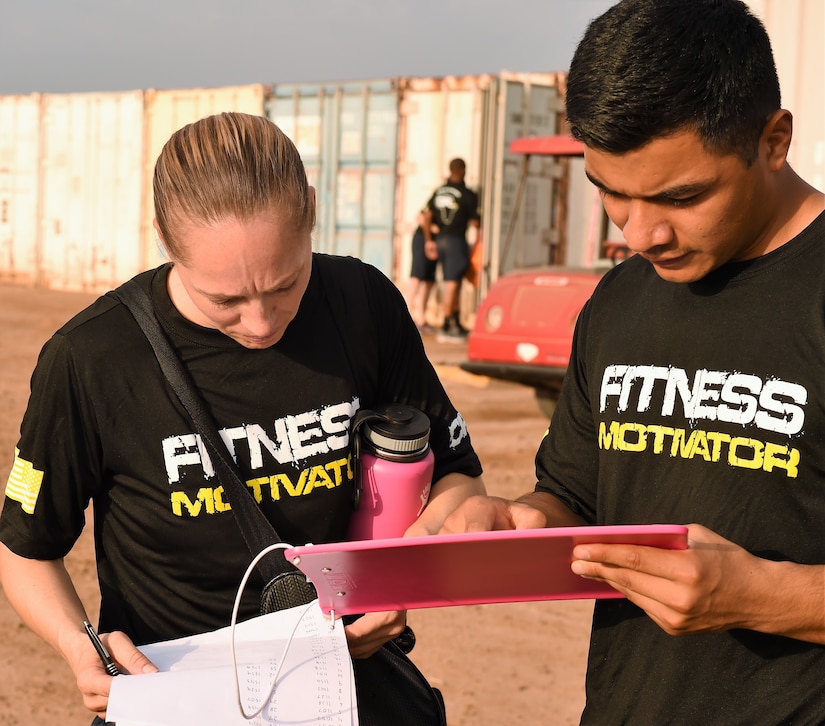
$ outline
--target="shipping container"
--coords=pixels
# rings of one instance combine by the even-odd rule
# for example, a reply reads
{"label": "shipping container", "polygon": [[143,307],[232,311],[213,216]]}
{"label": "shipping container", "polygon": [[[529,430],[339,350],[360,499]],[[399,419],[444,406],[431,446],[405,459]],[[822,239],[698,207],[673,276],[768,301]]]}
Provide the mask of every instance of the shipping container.
{"label": "shipping container", "polygon": [[41,107],[41,133],[39,227],[35,242],[37,265],[36,284],[55,289],[97,291],[108,289],[127,279],[140,269],[141,166],[143,130],[143,97],[141,92],[98,94],[48,94],[43,96]]}
{"label": "shipping container", "polygon": [[152,182],[155,164],[163,146],[173,133],[184,126],[207,116],[223,112],[239,112],[263,116],[267,86],[260,84],[211,88],[164,90],[147,90],[144,95],[145,115],[145,135],[144,156],[142,160],[143,188],[141,197],[143,205],[142,223],[140,229],[142,244],[141,269],[150,269],[162,263],[165,258],[153,226],[154,214],[154,204]]}
{"label": "shipping container", "polygon": [[[531,159],[526,174],[522,175],[522,159],[508,152],[509,143],[518,136],[556,133],[561,109],[558,74],[519,74],[503,73],[499,75],[404,79],[401,84],[396,215],[396,256],[395,279],[404,285],[408,279],[411,257],[410,243],[418,212],[426,203],[434,190],[447,177],[449,161],[457,156],[467,163],[467,185],[480,193],[484,250],[484,267],[480,290],[465,286],[465,299],[473,306],[478,292],[483,293],[490,282],[510,268],[549,263],[559,234],[555,227],[552,198],[553,180],[559,176],[562,166],[547,160]],[[521,211],[515,217],[512,212],[517,199]]]}
{"label": "shipping container", "polygon": [[31,285],[35,284],[39,268],[37,239],[38,231],[40,189],[39,170],[40,146],[40,94],[0,97],[0,203],[0,279]]}
{"label": "shipping container", "polygon": [[[505,74],[435,78],[405,78],[331,84],[276,84],[266,105],[267,116],[295,141],[318,199],[318,220],[314,244],[317,251],[357,256],[379,268],[403,288],[408,282],[411,257],[410,242],[418,213],[447,174],[450,159],[461,156],[467,163],[467,185],[480,192],[492,264],[488,268],[493,276],[512,265],[546,263],[556,234],[552,229],[550,193],[556,166],[534,160],[523,191],[525,210],[514,229],[508,231],[520,170],[520,160],[510,156],[505,147],[517,135],[555,132],[560,108],[557,74]],[[499,264],[502,234],[510,233],[503,265]]]}
{"label": "shipping container", "polygon": [[396,148],[398,117],[398,95],[396,82],[389,80],[329,84],[276,84],[266,105],[266,115],[293,140],[302,157],[310,183],[316,189],[317,213],[314,247],[317,251],[359,257],[392,277]]}
{"label": "shipping container", "polygon": [[820,190],[825,192],[825,87],[825,52],[822,47],[825,34],[825,2],[821,0],[746,0],[755,14],[762,19],[769,34],[776,62],[782,95],[782,107],[791,111],[794,117],[793,139],[789,155],[789,163],[800,176]]}

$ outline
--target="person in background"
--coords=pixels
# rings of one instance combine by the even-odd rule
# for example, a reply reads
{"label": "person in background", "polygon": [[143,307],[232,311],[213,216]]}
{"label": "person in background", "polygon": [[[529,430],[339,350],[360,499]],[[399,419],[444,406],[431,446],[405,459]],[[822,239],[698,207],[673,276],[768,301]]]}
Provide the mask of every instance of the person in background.
{"label": "person in background", "polygon": [[687,550],[597,543],[575,546],[571,568],[579,576],[609,583],[625,598],[595,601],[582,724],[820,724],[825,722],[825,379],[825,195],[800,178],[786,161],[792,137],[792,115],[784,108],[767,31],[741,0],[623,0],[592,22],[574,54],[568,77],[566,105],[571,132],[585,144],[585,170],[635,255],[607,273],[578,318],[570,364],[556,412],[536,456],[536,490],[517,499],[471,498],[446,520],[444,532],[556,526],[671,523],[689,525]]}
{"label": "person in background", "polygon": [[[426,315],[429,298],[435,285],[438,261],[438,249],[434,240],[427,241],[422,227],[425,222],[425,215],[423,211],[418,213],[417,226],[412,239],[412,257],[410,277],[409,304],[411,314],[422,335],[435,333],[435,329],[427,322]],[[431,229],[431,234],[437,234],[438,229],[434,224]]]}
{"label": "person in background", "polygon": [[470,225],[477,229],[476,243],[480,242],[481,232],[478,195],[465,185],[466,164],[461,158],[455,158],[449,162],[449,176],[444,184],[436,189],[428,202],[423,227],[426,245],[433,242],[431,225],[435,224],[440,229],[434,240],[442,267],[443,284],[442,297],[443,324],[437,340],[449,342],[463,342],[468,335],[460,320],[460,294],[461,284],[470,263],[470,248],[467,239],[467,230]]}
{"label": "person in background", "polygon": [[[453,407],[426,356],[420,336],[397,289],[380,271],[355,259],[313,254],[311,241],[316,199],[295,146],[274,124],[260,116],[226,113],[199,120],[175,132],[162,150],[154,172],[155,227],[171,262],[135,278],[151,299],[158,321],[188,370],[268,520],[286,543],[317,543],[344,540],[354,498],[348,429],[357,410],[395,401],[419,408],[430,418],[435,467],[430,501],[407,534],[437,533],[447,513],[469,495],[482,492],[481,468],[460,413]],[[87,612],[62,561],[83,530],[87,507],[93,503],[97,568],[101,596],[99,628],[119,670],[131,674],[157,670],[135,646],[217,629],[229,624],[236,590],[252,557],[189,417],[168,386],[146,338],[122,302],[105,295],[58,330],[44,346],[32,378],[31,393],[0,518],[0,580],[8,600],[29,627],[62,655],[73,671],[87,709],[104,718],[111,681],[82,626]],[[405,612],[367,614],[344,628],[354,658],[368,657],[404,629]],[[363,293],[366,315],[339,315],[333,310],[353,287]],[[260,588],[248,587],[241,607],[243,619],[259,613]]]}

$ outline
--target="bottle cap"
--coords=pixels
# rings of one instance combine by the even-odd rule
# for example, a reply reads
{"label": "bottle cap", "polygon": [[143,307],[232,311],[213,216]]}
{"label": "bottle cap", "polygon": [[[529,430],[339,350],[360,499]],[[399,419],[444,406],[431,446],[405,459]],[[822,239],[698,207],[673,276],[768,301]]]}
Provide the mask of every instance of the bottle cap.
{"label": "bottle cap", "polygon": [[374,411],[381,416],[364,421],[364,436],[376,450],[403,457],[420,454],[428,448],[430,425],[428,417],[418,409],[399,404],[390,404],[374,408]]}

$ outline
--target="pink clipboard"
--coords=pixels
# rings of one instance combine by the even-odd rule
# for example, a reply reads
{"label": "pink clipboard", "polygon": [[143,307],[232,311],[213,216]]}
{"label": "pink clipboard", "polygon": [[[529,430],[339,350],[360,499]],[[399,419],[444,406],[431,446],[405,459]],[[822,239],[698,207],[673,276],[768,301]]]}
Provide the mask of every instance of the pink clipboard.
{"label": "pink clipboard", "polygon": [[616,598],[623,596],[607,584],[581,578],[571,572],[572,548],[580,543],[624,543],[674,549],[687,549],[687,527],[680,525],[620,525],[616,526],[591,526],[485,532],[297,546],[285,549],[285,556],[315,585],[323,612],[338,615],[379,611],[493,603],[566,599]]}

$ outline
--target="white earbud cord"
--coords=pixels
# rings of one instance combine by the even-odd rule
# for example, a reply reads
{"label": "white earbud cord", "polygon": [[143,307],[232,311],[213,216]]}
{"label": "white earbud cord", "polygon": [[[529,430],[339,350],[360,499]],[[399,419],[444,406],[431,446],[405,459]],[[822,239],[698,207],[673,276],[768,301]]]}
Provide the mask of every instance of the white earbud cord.
{"label": "white earbud cord", "polygon": [[244,574],[237,593],[233,608],[230,629],[230,642],[235,692],[238,706],[242,715],[247,721],[259,716],[269,703],[274,693],[279,675],[285,661],[289,646],[294,638],[295,633],[303,618],[316,601],[312,601],[306,605],[295,622],[277,666],[271,688],[258,709],[249,715],[246,711],[241,696],[235,648],[235,628],[241,599],[243,591],[254,568],[264,556],[277,549],[286,549],[292,546],[284,543],[277,543],[267,547],[255,556]]}

